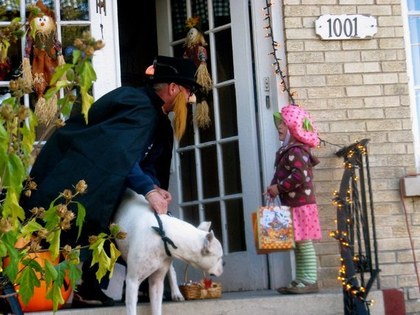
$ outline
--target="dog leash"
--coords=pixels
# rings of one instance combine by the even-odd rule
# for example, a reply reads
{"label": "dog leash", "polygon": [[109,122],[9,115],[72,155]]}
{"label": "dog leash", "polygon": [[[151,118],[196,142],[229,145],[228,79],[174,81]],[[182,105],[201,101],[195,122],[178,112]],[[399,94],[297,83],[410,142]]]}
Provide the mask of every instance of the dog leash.
{"label": "dog leash", "polygon": [[[177,249],[177,247],[171,239],[165,235],[165,230],[164,232],[162,222],[156,211],[154,211],[154,214],[158,223],[159,227],[153,226],[152,227],[160,236],[164,243],[165,251],[168,256],[172,256],[169,249],[168,244],[172,246],[175,249]],[[171,215],[169,211],[167,215]]]}

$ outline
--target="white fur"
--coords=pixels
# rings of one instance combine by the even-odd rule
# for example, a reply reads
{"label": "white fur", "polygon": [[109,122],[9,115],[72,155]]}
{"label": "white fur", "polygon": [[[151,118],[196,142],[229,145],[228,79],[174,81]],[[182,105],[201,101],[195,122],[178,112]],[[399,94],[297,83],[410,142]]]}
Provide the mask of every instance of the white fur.
{"label": "white fur", "polygon": [[115,221],[128,236],[123,240],[117,240],[117,244],[127,265],[125,302],[128,315],[136,315],[138,288],[142,281],[149,277],[149,295],[152,315],[161,315],[164,277],[169,270],[169,279],[173,300],[184,300],[177,284],[175,271],[171,263],[173,258],[179,259],[209,274],[220,276],[223,271],[223,263],[222,258],[223,252],[221,244],[214,236],[213,231],[209,232],[210,222],[204,222],[197,228],[186,222],[167,215],[160,215],[164,232],[174,243],[178,247],[175,249],[169,245],[171,257],[166,254],[163,242],[160,235],[151,227],[159,225],[147,201],[140,195],[128,190],[116,214]]}

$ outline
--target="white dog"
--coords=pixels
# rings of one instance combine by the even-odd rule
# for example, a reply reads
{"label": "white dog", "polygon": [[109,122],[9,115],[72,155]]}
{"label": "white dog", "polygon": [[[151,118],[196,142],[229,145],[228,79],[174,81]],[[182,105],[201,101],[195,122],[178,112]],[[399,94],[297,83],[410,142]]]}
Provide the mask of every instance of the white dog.
{"label": "white dog", "polygon": [[214,236],[213,231],[209,232],[210,222],[204,222],[197,228],[186,222],[168,215],[159,215],[159,221],[143,196],[139,195],[132,191],[128,190],[116,214],[115,221],[127,235],[125,239],[116,241],[118,246],[127,265],[125,301],[128,315],[136,315],[138,288],[142,281],[149,277],[149,295],[152,315],[162,315],[162,301],[164,282],[164,278],[169,268],[169,279],[173,300],[184,300],[177,285],[175,271],[171,264],[173,258],[179,259],[194,267],[212,275],[219,276],[223,273],[223,263],[222,258],[223,252],[221,244]]}

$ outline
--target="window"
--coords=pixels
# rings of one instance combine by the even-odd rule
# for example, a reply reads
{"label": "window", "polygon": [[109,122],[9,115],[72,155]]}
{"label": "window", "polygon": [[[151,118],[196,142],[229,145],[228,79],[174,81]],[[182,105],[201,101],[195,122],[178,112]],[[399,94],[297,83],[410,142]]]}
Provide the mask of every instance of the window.
{"label": "window", "polygon": [[416,0],[407,0],[406,4],[407,14],[407,26],[409,34],[408,34],[407,38],[409,42],[409,47],[407,53],[408,60],[411,61],[411,66],[409,73],[411,78],[410,83],[412,106],[413,129],[415,144],[415,152],[417,153],[416,160],[418,169],[420,166],[420,157],[419,153],[420,139],[420,2]]}
{"label": "window", "polygon": [[[72,57],[73,45],[74,39],[82,37],[83,32],[90,30],[89,4],[88,0],[44,0],[43,2],[47,9],[42,12],[48,15],[48,9],[53,13],[56,21],[57,28],[55,37],[62,47],[62,53],[66,61],[70,61]],[[32,66],[33,53],[36,45],[36,41],[28,41],[24,36],[16,41],[12,41],[10,45],[6,51],[3,50],[3,57],[0,61],[0,101],[9,97],[9,81],[18,78],[22,73],[22,62],[25,57],[25,54],[29,54],[30,62]],[[20,0],[0,0],[0,29],[4,31],[9,27],[14,19],[19,18],[22,25],[26,23],[30,13],[30,6],[35,4],[37,1],[26,0],[21,2]],[[33,91],[30,95],[26,95],[23,100],[26,106],[33,107],[39,96]],[[44,131],[41,126],[37,132],[39,138],[44,138]],[[26,24],[24,29],[26,32]],[[49,81],[47,77],[46,81]]]}

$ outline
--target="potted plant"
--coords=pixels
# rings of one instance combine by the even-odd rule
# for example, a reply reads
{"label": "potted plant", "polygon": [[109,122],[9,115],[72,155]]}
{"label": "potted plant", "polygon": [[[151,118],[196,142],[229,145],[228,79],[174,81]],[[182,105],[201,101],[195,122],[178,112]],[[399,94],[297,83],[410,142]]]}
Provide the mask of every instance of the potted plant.
{"label": "potted plant", "polygon": [[[33,87],[27,85],[22,78],[10,81],[9,85],[12,96],[0,103],[0,257],[2,264],[0,271],[2,276],[6,276],[17,288],[23,305],[27,304],[41,284],[45,284],[44,295],[51,301],[54,312],[65,302],[66,291],[61,289],[67,285],[73,289],[82,276],[78,266],[81,247],[72,248],[68,245],[60,243],[60,233],[75,224],[78,228],[80,234],[85,214],[84,206],[77,202],[77,196],[86,193],[88,184],[82,180],[60,193],[47,209],[33,208],[30,215],[26,214],[19,204],[19,198],[22,193],[29,195],[36,185],[29,177],[29,170],[36,157],[34,153],[39,149],[35,144],[37,120],[33,110],[21,104],[22,96],[31,92]],[[92,65],[93,51],[103,48],[103,42],[94,40],[87,32],[82,38],[76,40],[71,62],[57,67],[50,85],[52,86],[45,94],[46,98],[56,95],[59,90],[65,91],[59,101],[57,120],[48,128],[56,128],[65,123],[59,117],[63,114],[67,115],[77,100],[74,94],[76,88],[80,93],[81,108],[86,118],[94,98],[89,94],[96,75]],[[110,257],[104,250],[104,243],[116,237],[124,237],[117,226],[111,226],[109,234],[101,234],[91,238],[91,244],[85,244],[93,253],[93,261],[99,264],[98,281],[108,272],[112,273],[119,252],[111,241]],[[19,24],[12,27],[18,35],[23,26]],[[70,205],[76,206],[77,212],[70,211]],[[48,258],[40,258],[46,253]]]}

